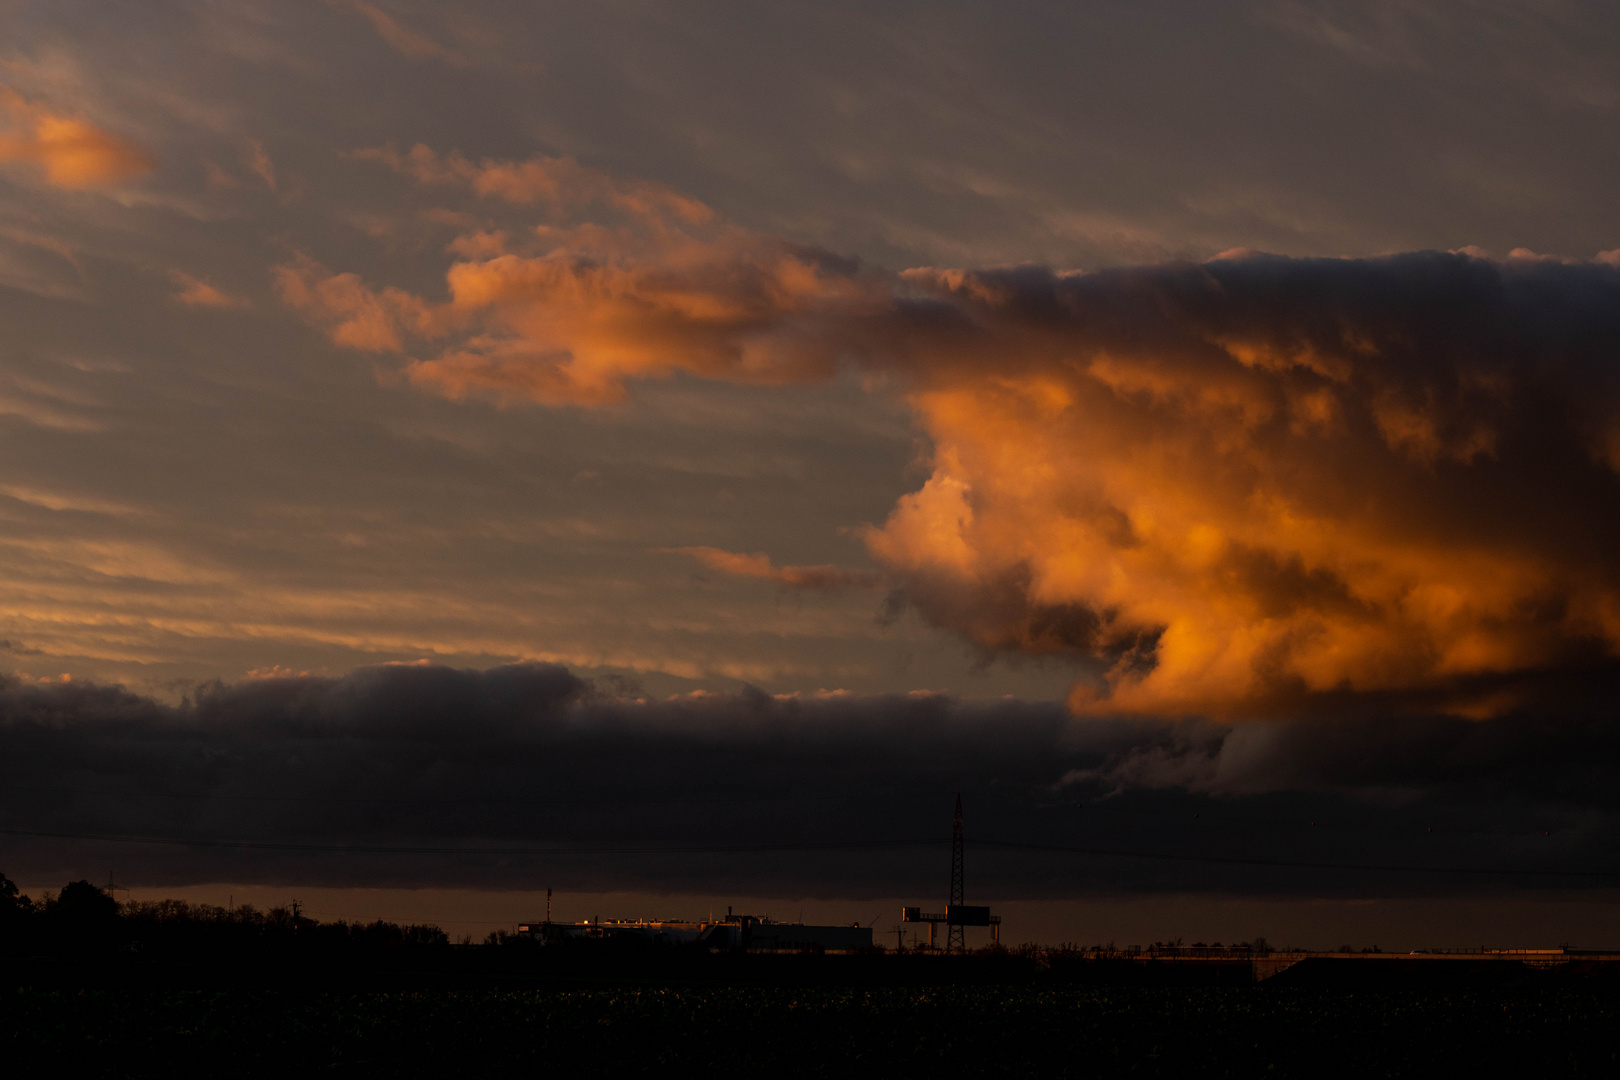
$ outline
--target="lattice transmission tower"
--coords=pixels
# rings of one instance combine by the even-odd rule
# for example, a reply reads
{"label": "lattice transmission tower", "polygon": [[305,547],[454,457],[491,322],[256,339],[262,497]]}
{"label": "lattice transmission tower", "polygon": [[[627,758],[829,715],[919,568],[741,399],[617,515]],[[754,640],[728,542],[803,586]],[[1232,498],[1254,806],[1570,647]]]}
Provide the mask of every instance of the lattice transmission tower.
{"label": "lattice transmission tower", "polygon": [[[952,868],[948,911],[953,911],[965,903],[963,815],[962,800],[959,792],[956,800],[953,829]],[[960,923],[948,922],[947,952],[965,952],[965,930]]]}

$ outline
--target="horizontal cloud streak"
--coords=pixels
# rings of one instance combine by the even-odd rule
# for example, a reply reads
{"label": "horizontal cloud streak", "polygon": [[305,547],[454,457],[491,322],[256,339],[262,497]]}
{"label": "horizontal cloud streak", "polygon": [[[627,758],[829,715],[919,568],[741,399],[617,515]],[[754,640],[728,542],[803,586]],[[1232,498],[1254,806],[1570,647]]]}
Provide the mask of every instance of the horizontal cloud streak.
{"label": "horizontal cloud streak", "polygon": [[[419,665],[365,668],[341,679],[273,678],[213,686],[176,708],[103,686],[10,684],[0,690],[0,801],[5,872],[12,877],[80,876],[114,858],[122,881],[157,884],[214,881],[652,889],[734,889],[756,895],[936,895],[943,886],[952,799],[966,792],[974,894],[999,898],[1196,890],[1293,895],[1401,895],[1607,885],[1620,807],[1611,782],[1620,744],[1614,719],[1577,712],[1479,723],[1442,718],[1296,725],[1073,721],[1055,706],[1020,703],[969,704],[933,695],[772,697],[755,692],[653,701],[604,696],[560,667],[521,665],[478,672]],[[29,839],[27,833],[250,842],[255,848],[195,848]]]}
{"label": "horizontal cloud streak", "polygon": [[655,223],[666,215],[691,225],[711,221],[714,212],[704,204],[658,183],[639,180],[628,180],[582,165],[574,159],[538,156],[522,162],[487,160],[475,163],[456,151],[442,156],[427,146],[419,143],[403,154],[392,146],[361,149],[351,155],[357,160],[377,161],[425,185],[447,185],[467,187],[480,196],[498,198],[517,205],[546,204],[560,210],[580,208],[596,203]]}
{"label": "horizontal cloud streak", "polygon": [[810,590],[831,590],[847,588],[873,589],[883,585],[883,577],[875,572],[852,570],[830,565],[774,565],[767,555],[733,553],[710,547],[667,548],[668,553],[690,556],[712,570],[738,576],[765,579],[787,588]]}
{"label": "horizontal cloud streak", "polygon": [[327,0],[334,3],[343,3],[367,19],[381,38],[391,47],[402,55],[412,59],[433,59],[457,68],[469,67],[468,59],[458,51],[444,47],[427,35],[407,27],[368,0]]}

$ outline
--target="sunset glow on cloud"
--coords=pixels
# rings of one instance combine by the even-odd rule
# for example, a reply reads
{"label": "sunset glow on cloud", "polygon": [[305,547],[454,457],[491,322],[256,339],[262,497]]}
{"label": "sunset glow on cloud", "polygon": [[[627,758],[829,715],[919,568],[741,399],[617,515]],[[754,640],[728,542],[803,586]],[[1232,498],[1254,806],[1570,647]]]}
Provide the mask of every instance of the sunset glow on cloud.
{"label": "sunset glow on cloud", "polygon": [[392,288],[375,289],[351,274],[332,272],[303,260],[276,269],[283,300],[327,329],[336,344],[377,352],[404,352],[414,336],[439,355],[410,361],[403,372],[411,382],[453,398],[480,395],[557,404],[594,404],[622,398],[626,379],[679,372],[769,384],[834,373],[849,320],[885,310],[890,302],[878,280],[860,273],[853,262],[725,225],[706,226],[711,216],[701,204],[652,185],[619,182],[567,161],[473,164],[456,154],[444,159],[419,146],[408,159],[392,158],[417,181],[465,180],[477,191],[525,204],[539,200],[563,210],[601,202],[623,216],[615,223],[538,224],[518,251],[456,262],[445,272],[449,301],[439,303]]}
{"label": "sunset glow on cloud", "polygon": [[670,553],[690,556],[708,568],[723,573],[768,580],[790,589],[825,590],[847,588],[875,588],[882,584],[882,577],[874,572],[854,571],[830,565],[809,566],[775,565],[767,555],[734,553],[708,547],[669,548]]}
{"label": "sunset glow on cloud", "polygon": [[104,131],[82,118],[55,113],[40,102],[31,102],[13,90],[0,86],[0,110],[7,127],[0,131],[0,163],[14,163],[34,167],[51,186],[70,189],[94,188],[119,182],[150,172],[154,161],[138,147]]}
{"label": "sunset glow on cloud", "polygon": [[1620,586],[1612,557],[1618,476],[1609,449],[1620,406],[1611,358],[1620,338],[1620,277],[1610,267],[1494,264],[1443,254],[1354,262],[1253,259],[1065,278],[1036,272],[928,275],[962,306],[990,363],[959,354],[912,396],[936,446],[934,475],[868,541],[922,610],[993,648],[1117,655],[1103,685],[1079,687],[1069,701],[1078,711],[1232,715],[1301,709],[1310,696],[1390,695],[1389,702],[1483,714],[1525,705],[1538,680],[1620,654]]}

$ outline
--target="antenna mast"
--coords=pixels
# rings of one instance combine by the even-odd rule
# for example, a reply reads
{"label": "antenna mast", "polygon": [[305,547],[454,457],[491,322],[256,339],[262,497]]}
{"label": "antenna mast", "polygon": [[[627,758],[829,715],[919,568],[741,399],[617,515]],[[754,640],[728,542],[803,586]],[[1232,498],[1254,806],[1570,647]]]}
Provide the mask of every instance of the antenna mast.
{"label": "antenna mast", "polygon": [[[965,903],[963,816],[962,798],[959,792],[956,800],[953,829],[952,866],[949,905],[948,911]],[[962,924],[948,923],[947,952],[965,952],[965,933]]]}

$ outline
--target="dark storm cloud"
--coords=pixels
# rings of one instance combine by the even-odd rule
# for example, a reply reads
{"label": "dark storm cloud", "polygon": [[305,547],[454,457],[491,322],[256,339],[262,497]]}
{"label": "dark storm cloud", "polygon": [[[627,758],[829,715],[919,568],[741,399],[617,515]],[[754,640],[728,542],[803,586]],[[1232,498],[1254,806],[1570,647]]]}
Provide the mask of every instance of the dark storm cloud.
{"label": "dark storm cloud", "polygon": [[[752,895],[935,895],[948,858],[949,814],[957,791],[967,799],[972,892],[1004,898],[1188,890],[1305,895],[1398,895],[1602,886],[1617,836],[1620,724],[1599,713],[1470,722],[1439,718],[1218,726],[1133,720],[1076,722],[1055,705],[967,704],[936,696],[776,698],[756,692],[654,701],[605,696],[561,667],[524,664],[478,672],[426,666],[375,666],[338,679],[275,679],[209,687],[176,708],[101,685],[11,683],[0,694],[0,783],[5,873],[28,880],[101,873],[111,864],[128,884],[173,885],[199,881],[581,889],[731,889]],[[75,836],[250,842],[242,847],[118,843]]]}

